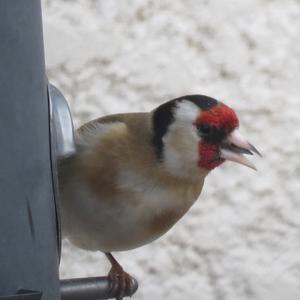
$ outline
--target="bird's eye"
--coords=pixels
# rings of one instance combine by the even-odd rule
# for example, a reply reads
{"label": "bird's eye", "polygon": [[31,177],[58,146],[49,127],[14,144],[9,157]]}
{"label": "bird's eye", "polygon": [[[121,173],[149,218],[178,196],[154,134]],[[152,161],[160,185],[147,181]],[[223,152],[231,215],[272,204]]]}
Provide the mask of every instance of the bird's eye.
{"label": "bird's eye", "polygon": [[210,125],[203,123],[205,124],[197,124],[197,129],[200,135],[202,135],[206,136],[210,134],[212,130],[212,127]]}

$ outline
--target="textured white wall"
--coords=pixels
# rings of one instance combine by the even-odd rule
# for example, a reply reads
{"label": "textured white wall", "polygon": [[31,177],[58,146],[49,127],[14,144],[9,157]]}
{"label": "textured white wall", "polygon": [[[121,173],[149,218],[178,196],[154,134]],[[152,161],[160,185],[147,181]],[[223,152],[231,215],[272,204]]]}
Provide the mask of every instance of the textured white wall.
{"label": "textured white wall", "polygon": [[[230,0],[226,1],[208,0],[168,0],[162,1],[140,0],[49,0],[44,2],[44,23],[48,73],[50,80],[61,89],[69,101],[74,115],[76,125],[104,114],[119,112],[149,110],[165,100],[189,93],[202,93],[224,100],[237,110],[241,120],[241,130],[264,154],[263,160],[257,159],[259,169],[257,173],[243,167],[229,163],[214,171],[208,178],[201,198],[184,218],[164,237],[152,244],[126,253],[118,253],[117,257],[128,271],[139,279],[140,288],[134,299],[149,299],[262,300],[300,299],[300,182],[300,160],[299,156],[300,138],[300,2],[295,0]],[[97,275],[104,275],[110,268],[102,254],[84,252],[65,242],[61,267],[61,277]]]}

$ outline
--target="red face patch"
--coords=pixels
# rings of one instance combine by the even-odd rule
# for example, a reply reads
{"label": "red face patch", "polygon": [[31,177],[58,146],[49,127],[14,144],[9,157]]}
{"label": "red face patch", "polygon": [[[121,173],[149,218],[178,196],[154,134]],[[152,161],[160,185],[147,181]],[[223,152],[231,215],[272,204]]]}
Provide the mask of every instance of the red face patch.
{"label": "red face patch", "polygon": [[[233,109],[224,104],[220,102],[219,104],[206,111],[202,111],[196,121],[196,123],[201,124],[208,124],[208,125],[229,133],[240,125],[236,114]],[[220,146],[218,143],[208,142],[203,140],[199,142],[198,149],[200,160],[199,158],[198,166],[207,170],[211,170],[217,167],[222,164],[226,160],[219,158]]]}
{"label": "red face patch", "polygon": [[222,163],[226,160],[219,158],[219,146],[202,142],[200,144],[199,142],[199,147],[198,152],[199,150],[200,159],[198,163],[198,166],[207,170],[211,170],[217,167],[222,164]]}
{"label": "red face patch", "polygon": [[219,104],[206,111],[202,111],[199,115],[199,116],[196,122],[199,123],[204,123],[218,128],[222,128],[227,130],[230,131],[239,126],[239,122],[237,117],[236,114],[233,109],[232,109],[226,105],[220,102]]}

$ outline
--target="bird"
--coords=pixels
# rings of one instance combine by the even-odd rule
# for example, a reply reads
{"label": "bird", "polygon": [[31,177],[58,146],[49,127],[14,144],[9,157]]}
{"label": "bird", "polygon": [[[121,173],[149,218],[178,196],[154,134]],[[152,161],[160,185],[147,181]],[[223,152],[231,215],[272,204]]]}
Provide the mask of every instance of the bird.
{"label": "bird", "polygon": [[122,113],[104,116],[80,126],[75,133],[76,152],[61,161],[59,166],[60,210],[63,236],[67,238],[77,247],[88,250],[104,252],[111,264],[109,275],[112,280],[120,283],[116,300],[122,300],[131,276],[126,273],[111,253],[133,249],[149,243],[164,235],[193,205],[201,193],[206,175],[226,161],[232,161],[256,170],[254,165],[245,155],[262,154],[242,136],[239,130],[239,120],[235,111],[224,103],[209,96],[196,94],[183,96],[165,102],[149,112]]}

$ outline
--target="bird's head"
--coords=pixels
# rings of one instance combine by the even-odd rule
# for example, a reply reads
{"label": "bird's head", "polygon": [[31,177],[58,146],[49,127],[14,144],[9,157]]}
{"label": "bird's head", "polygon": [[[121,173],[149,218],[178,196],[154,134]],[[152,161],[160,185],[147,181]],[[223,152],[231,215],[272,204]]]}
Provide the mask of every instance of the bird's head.
{"label": "bird's head", "polygon": [[153,134],[153,144],[155,148],[157,158],[173,175],[180,176],[194,176],[200,170],[207,172],[217,167],[227,160],[233,161],[249,167],[255,169],[255,166],[243,155],[256,153],[260,155],[256,148],[247,141],[238,131],[239,125],[239,121],[234,110],[223,103],[209,97],[201,95],[188,95],[167,102],[161,105],[152,112]]}

